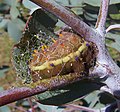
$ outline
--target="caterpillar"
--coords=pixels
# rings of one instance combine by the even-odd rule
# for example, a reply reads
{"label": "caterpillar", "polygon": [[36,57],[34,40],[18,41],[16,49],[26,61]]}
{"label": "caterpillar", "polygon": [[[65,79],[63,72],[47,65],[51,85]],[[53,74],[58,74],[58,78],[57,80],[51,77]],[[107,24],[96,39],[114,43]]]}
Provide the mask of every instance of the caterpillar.
{"label": "caterpillar", "polygon": [[52,45],[50,46],[42,45],[41,47],[41,51],[39,52],[36,50],[35,49],[32,55],[33,56],[32,60],[29,63],[29,67],[31,71],[32,83],[34,83],[38,84],[41,80],[50,78],[56,76],[64,75],[72,73],[76,73],[79,74],[85,72],[87,73],[89,71],[85,68],[89,66],[91,64],[89,64],[92,58],[91,57],[91,53],[90,55],[88,54],[90,49],[89,47],[90,45],[81,37],[76,34],[69,32],[62,31],[59,35],[59,38],[56,40],[52,40],[54,41]]}
{"label": "caterpillar", "polygon": [[[87,76],[89,72],[89,68],[93,65],[95,58],[95,52],[93,43],[87,42],[79,35],[78,35],[69,28],[58,31],[57,35],[54,33],[55,25],[57,21],[57,18],[54,20],[52,16],[49,15],[47,11],[46,13],[44,10],[38,9],[38,10],[34,12],[31,16],[30,20],[28,21],[27,26],[24,31],[22,37],[18,43],[14,45],[12,53],[12,61],[18,77],[18,84],[20,81],[20,86],[25,84],[25,86],[35,87],[43,82],[47,83],[47,79],[51,79],[61,78],[61,80],[67,79],[74,78],[74,74],[76,77],[83,76]],[[43,21],[43,18],[45,18],[47,17],[49,18]],[[48,23],[49,21],[49,24],[45,24]]]}

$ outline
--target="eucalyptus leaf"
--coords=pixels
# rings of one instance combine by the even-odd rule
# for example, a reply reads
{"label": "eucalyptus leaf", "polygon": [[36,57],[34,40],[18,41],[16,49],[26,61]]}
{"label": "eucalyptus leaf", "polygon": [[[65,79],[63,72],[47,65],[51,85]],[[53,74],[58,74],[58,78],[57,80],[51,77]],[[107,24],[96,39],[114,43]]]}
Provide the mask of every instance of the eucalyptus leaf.
{"label": "eucalyptus leaf", "polygon": [[65,23],[60,20],[59,19],[56,25],[57,26],[60,28],[61,27],[65,26]]}
{"label": "eucalyptus leaf", "polygon": [[98,93],[99,95],[100,91],[95,91],[85,97],[84,100],[88,103],[90,107],[93,107],[95,105],[99,98],[98,97]]}
{"label": "eucalyptus leaf", "polygon": [[0,21],[0,28],[5,28],[3,29],[7,28],[7,27],[9,20],[7,19],[2,19],[2,21]]}
{"label": "eucalyptus leaf", "polygon": [[114,48],[118,51],[120,52],[120,35],[111,33],[109,33],[108,32],[107,37],[114,40],[115,41],[109,44],[107,44],[108,46]]}
{"label": "eucalyptus leaf", "polygon": [[27,107],[31,106],[30,105],[28,101],[24,101],[22,104],[22,106]]}
{"label": "eucalyptus leaf", "polygon": [[13,22],[9,22],[8,25],[8,32],[11,38],[12,38],[16,41],[18,41],[21,36],[22,36],[22,34],[17,25]]}
{"label": "eucalyptus leaf", "polygon": [[73,8],[71,9],[75,14],[79,15],[82,15],[83,13],[83,8]]}
{"label": "eucalyptus leaf", "polygon": [[43,111],[48,112],[61,112],[65,109],[62,108],[58,108],[58,106],[54,106],[50,105],[52,106],[48,105],[45,105],[38,103],[39,109],[40,107]]}
{"label": "eucalyptus leaf", "polygon": [[0,91],[3,91],[4,89],[4,88],[0,86]]}
{"label": "eucalyptus leaf", "polygon": [[11,6],[12,0],[3,0],[3,4],[4,3]]}
{"label": "eucalyptus leaf", "polygon": [[16,7],[19,6],[19,2],[16,0],[3,0],[3,4],[4,3],[8,5]]}
{"label": "eucalyptus leaf", "polygon": [[34,9],[39,8],[41,7],[32,2],[28,0],[23,0],[22,2],[25,7],[31,10]]}
{"label": "eucalyptus leaf", "polygon": [[94,109],[100,109],[104,107],[105,107],[105,105],[99,102],[95,104],[97,105],[94,106]]}
{"label": "eucalyptus leaf", "polygon": [[2,4],[1,2],[0,7],[0,11],[4,11],[9,10],[9,6],[5,4]]}
{"label": "eucalyptus leaf", "polygon": [[111,18],[116,20],[120,20],[120,14],[110,14],[110,16]]}
{"label": "eucalyptus leaf", "polygon": [[0,112],[11,112],[10,108],[7,106],[4,106],[0,107]]}
{"label": "eucalyptus leaf", "polygon": [[7,69],[3,69],[5,68],[1,69],[0,67],[0,78],[5,76],[5,72],[9,70]]}
{"label": "eucalyptus leaf", "polygon": [[10,14],[13,19],[15,19],[19,16],[20,16],[19,10],[15,7],[14,6],[10,8]]}
{"label": "eucalyptus leaf", "polygon": [[[83,0],[84,2],[84,3],[94,6],[100,6],[101,2],[101,0]],[[110,0],[110,4],[115,4],[120,3],[120,0]]]}
{"label": "eucalyptus leaf", "polygon": [[110,4],[115,4],[120,3],[120,0],[110,0]]}
{"label": "eucalyptus leaf", "polygon": [[36,10],[40,8],[39,5],[38,7],[32,8],[30,12],[30,15]]}
{"label": "eucalyptus leaf", "polygon": [[23,30],[25,26],[25,22],[18,18],[17,18],[14,20],[16,24],[20,30],[20,31],[24,31]]}
{"label": "eucalyptus leaf", "polygon": [[110,104],[114,102],[115,102],[114,96],[113,98],[109,93],[102,92],[100,93],[99,94],[99,103],[103,104],[104,105]]}
{"label": "eucalyptus leaf", "polygon": [[101,0],[84,0],[84,3],[94,6],[100,6]]}
{"label": "eucalyptus leaf", "polygon": [[[48,105],[60,105],[73,101],[77,99],[79,99],[91,92],[98,89],[100,87],[95,84],[86,80],[81,80],[81,81],[74,83],[59,89],[58,90],[48,91],[44,93],[37,95],[37,97],[36,97],[39,101],[40,103]],[[91,98],[90,100],[87,97],[86,101],[88,99],[87,103],[88,102],[89,104],[91,101]],[[95,98],[96,94],[92,97],[92,101]],[[88,101],[89,101],[90,101],[89,103]]]}
{"label": "eucalyptus leaf", "polygon": [[84,8],[86,14],[87,11],[87,13],[96,14],[98,13],[99,9],[98,7],[92,6],[88,4],[88,6],[87,4]]}
{"label": "eucalyptus leaf", "polygon": [[114,48],[118,51],[120,52],[120,42],[119,44],[120,40],[119,42],[115,42],[110,45],[110,47]]}
{"label": "eucalyptus leaf", "polygon": [[63,0],[65,1],[61,0],[55,0],[56,2],[65,6],[68,6],[69,4],[68,0]]}
{"label": "eucalyptus leaf", "polygon": [[81,8],[84,0],[70,0],[71,5],[74,6],[81,6]]}
{"label": "eucalyptus leaf", "polygon": [[8,22],[8,27],[7,28],[9,29],[7,29],[10,36],[12,38],[16,41],[18,41],[22,35],[21,27],[19,26],[21,26],[18,21],[20,20],[17,19],[15,19]]}
{"label": "eucalyptus leaf", "polygon": [[97,90],[98,91],[95,91],[91,93],[84,98],[85,102],[86,100],[87,102],[88,103],[90,108],[100,109],[101,108],[105,107],[105,103],[103,103],[103,100],[107,100],[107,103],[112,103],[110,101],[112,100],[113,102],[113,98],[110,99],[110,96],[106,95],[106,97],[105,95],[100,101],[101,95],[104,96],[102,94],[106,94],[102,92]]}
{"label": "eucalyptus leaf", "polygon": [[[119,14],[119,11],[116,5],[114,4],[112,5],[110,5],[109,8],[109,12],[107,13],[111,14],[115,15],[113,14]],[[113,11],[113,9],[114,9],[114,10]]]}
{"label": "eucalyptus leaf", "polygon": [[85,16],[86,20],[91,21],[96,21],[97,17],[97,15],[96,14],[92,14],[87,12],[84,14],[84,18]]}
{"label": "eucalyptus leaf", "polygon": [[98,15],[97,14],[93,14],[86,12],[86,16],[87,15],[92,19],[97,19]]}

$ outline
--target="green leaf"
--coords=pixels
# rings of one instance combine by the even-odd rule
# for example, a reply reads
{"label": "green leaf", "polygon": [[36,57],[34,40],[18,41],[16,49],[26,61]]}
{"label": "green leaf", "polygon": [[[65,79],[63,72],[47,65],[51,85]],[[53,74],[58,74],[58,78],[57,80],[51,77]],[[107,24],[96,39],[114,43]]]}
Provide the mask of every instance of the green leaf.
{"label": "green leaf", "polygon": [[[16,41],[18,41],[22,35],[21,26],[20,22],[21,24],[21,20],[19,19],[14,19],[8,22],[8,26],[7,29],[10,36],[12,38]],[[23,24],[22,23],[22,25],[23,25]]]}
{"label": "green leaf", "polygon": [[118,51],[120,52],[120,44],[119,43],[120,41],[118,42],[113,43],[109,46],[113,48],[114,48]]}
{"label": "green leaf", "polygon": [[9,20],[7,19],[2,19],[2,21],[0,21],[0,28],[7,28],[7,27]]}
{"label": "green leaf", "polygon": [[14,19],[15,19],[19,16],[20,16],[19,10],[15,7],[13,5],[10,9],[10,14],[13,20]]}
{"label": "green leaf", "polygon": [[[94,6],[100,6],[101,2],[101,0],[83,0],[84,3]],[[115,4],[120,3],[120,0],[110,0],[110,4]]]}
{"label": "green leaf", "polygon": [[16,24],[20,30],[20,31],[24,31],[23,30],[25,26],[25,22],[24,22],[20,19],[18,18],[14,20]]}
{"label": "green leaf", "polygon": [[96,7],[90,5],[86,5],[84,8],[86,14],[86,12],[93,14],[97,14],[99,10],[99,9],[100,8]]}
{"label": "green leaf", "polygon": [[120,14],[110,14],[110,17],[113,19],[120,20]]}
{"label": "green leaf", "polygon": [[118,51],[120,52],[120,35],[109,33],[107,35],[108,38],[115,40],[115,41],[109,44],[106,45],[113,48],[114,48]]}
{"label": "green leaf", "polygon": [[94,6],[100,6],[100,1],[102,0],[83,0],[84,3]]}
{"label": "green leaf", "polygon": [[3,4],[4,3],[11,6],[12,0],[3,0]]}
{"label": "green leaf", "polygon": [[89,107],[94,107],[97,101],[99,101],[98,93],[99,95],[100,91],[99,91],[95,91],[85,97],[84,99],[89,105]]}
{"label": "green leaf", "polygon": [[63,0],[65,1],[61,0],[55,0],[56,2],[65,6],[68,6],[69,4],[68,0]]}
{"label": "green leaf", "polygon": [[0,112],[11,112],[10,108],[7,106],[4,106],[0,107]]}
{"label": "green leaf", "polygon": [[116,4],[120,3],[120,0],[110,0],[110,4]]}
{"label": "green leaf", "polygon": [[[107,12],[111,15],[112,13],[112,15],[117,14],[119,15],[119,11],[118,7],[114,4],[109,6],[109,11]],[[113,11],[113,9],[114,9],[114,10]]]}
{"label": "green leaf", "polygon": [[71,9],[75,14],[79,15],[82,15],[83,13],[83,8],[73,8]]}
{"label": "green leaf", "polygon": [[81,6],[81,8],[84,0],[70,0],[72,6]]}
{"label": "green leaf", "polygon": [[3,91],[4,89],[4,88],[0,86],[0,91]]}
{"label": "green leaf", "polygon": [[9,6],[5,4],[2,4],[1,2],[0,6],[0,10],[1,12],[4,11],[9,10]]}
{"label": "green leaf", "polygon": [[3,69],[5,68],[1,69],[0,70],[0,78],[4,76],[5,76],[5,72],[9,70],[7,69]]}
{"label": "green leaf", "polygon": [[37,103],[40,109],[41,108],[43,111],[48,112],[63,112],[64,109],[62,108],[58,108],[58,106],[54,106],[50,105],[52,106],[48,105],[44,105],[39,103]]}
{"label": "green leaf", "polygon": [[30,105],[28,101],[24,101],[22,104],[22,106],[27,107],[31,106]]}
{"label": "green leaf", "polygon": [[105,105],[110,104],[116,101],[114,98],[113,96],[112,98],[110,94],[106,94],[105,92],[101,92],[99,95],[99,101],[100,103]]}
{"label": "green leaf", "polygon": [[60,20],[59,19],[56,25],[57,26],[60,28],[66,25],[65,24],[65,23]]}
{"label": "green leaf", "polygon": [[93,14],[86,12],[84,15],[84,18],[85,16],[86,20],[91,21],[95,21],[97,18],[97,14]]}
{"label": "green leaf", "polygon": [[22,2],[25,7],[31,10],[35,8],[39,8],[37,7],[41,8],[39,6],[32,2],[28,0],[23,0]]}
{"label": "green leaf", "polygon": [[3,0],[3,4],[4,3],[11,6],[16,6],[14,7],[19,6],[19,2],[16,0]]}
{"label": "green leaf", "polygon": [[[100,88],[95,85],[94,84],[94,83],[84,80],[81,81],[77,82],[70,85],[64,87],[57,90],[52,91],[48,91],[44,93],[37,95],[37,97],[40,103],[48,105],[60,105],[70,102],[74,100],[79,99],[92,91],[97,89]],[[94,99],[95,98],[95,94],[92,98]]]}
{"label": "green leaf", "polygon": [[37,96],[37,97],[40,101],[52,98],[53,97],[57,96],[64,93],[68,92],[70,90],[65,90],[59,89],[61,90],[48,91],[45,92],[38,95]]}

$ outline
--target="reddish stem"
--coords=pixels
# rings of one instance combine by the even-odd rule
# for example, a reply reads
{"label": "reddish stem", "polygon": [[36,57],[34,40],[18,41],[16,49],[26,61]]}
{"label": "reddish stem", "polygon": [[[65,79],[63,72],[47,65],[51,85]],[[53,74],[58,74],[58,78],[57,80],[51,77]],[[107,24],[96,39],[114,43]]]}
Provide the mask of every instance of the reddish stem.
{"label": "reddish stem", "polygon": [[72,74],[69,74],[65,76],[56,76],[48,80],[49,79],[45,80],[42,80],[40,84],[36,87],[34,88],[24,87],[16,88],[8,90],[1,92],[0,93],[0,106],[2,106],[15,101],[25,98],[38,94],[39,94],[49,89],[50,91],[50,89],[54,89],[59,87],[64,86],[77,81],[81,80],[81,76],[78,74],[70,73]]}

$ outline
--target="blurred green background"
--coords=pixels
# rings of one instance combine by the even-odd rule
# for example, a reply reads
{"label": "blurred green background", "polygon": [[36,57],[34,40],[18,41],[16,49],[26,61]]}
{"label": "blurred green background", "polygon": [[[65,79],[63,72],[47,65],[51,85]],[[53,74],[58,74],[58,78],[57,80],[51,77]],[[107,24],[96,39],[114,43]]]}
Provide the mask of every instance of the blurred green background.
{"label": "blurred green background", "polygon": [[[16,81],[16,74],[12,65],[11,58],[12,49],[14,44],[18,42],[22,36],[22,32],[24,31],[25,24],[29,16],[39,7],[28,0],[0,0],[0,91],[14,87],[14,86],[17,82]],[[94,27],[96,22],[100,4],[100,0],[56,0],[56,2],[65,6],[70,9],[76,14],[85,22],[92,27]],[[31,106],[31,102],[34,106],[35,110],[35,112],[42,112],[42,110],[46,111],[47,112],[62,112],[64,109],[57,106],[48,106],[38,103],[32,99],[32,101],[29,99],[24,99],[8,105],[6,106],[0,107],[0,112],[30,112],[32,111]],[[103,93],[99,91],[94,91],[93,93],[89,94],[83,98],[77,99],[71,103],[73,103],[79,105],[83,105],[92,108],[100,108],[114,101],[114,99]],[[107,46],[110,53],[116,63],[120,66],[120,30],[111,30],[106,36],[106,46]],[[120,24],[120,0],[111,0],[107,19],[106,26],[107,27],[110,25],[116,24]],[[65,25],[62,21],[59,20],[56,25],[56,26],[61,27]]]}

